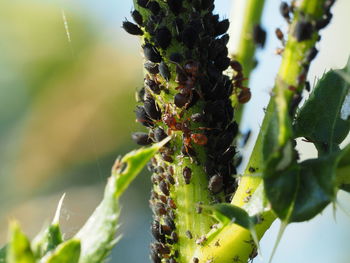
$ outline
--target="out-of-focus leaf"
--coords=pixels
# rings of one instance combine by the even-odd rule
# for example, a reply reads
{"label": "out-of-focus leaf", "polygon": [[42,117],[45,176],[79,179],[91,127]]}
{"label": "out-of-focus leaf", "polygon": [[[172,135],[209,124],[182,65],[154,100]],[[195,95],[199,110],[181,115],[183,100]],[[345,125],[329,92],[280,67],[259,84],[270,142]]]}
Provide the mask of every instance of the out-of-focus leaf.
{"label": "out-of-focus leaf", "polygon": [[17,222],[11,222],[10,227],[10,241],[7,248],[7,262],[10,263],[33,263],[35,262],[35,258],[30,246],[30,243],[28,239],[25,235],[21,230]]}
{"label": "out-of-focus leaf", "polygon": [[45,263],[78,263],[79,261],[81,246],[80,241],[76,239],[71,239],[61,244],[51,253],[40,261],[40,262]]}
{"label": "out-of-focus leaf", "polygon": [[50,251],[54,249],[60,244],[63,242],[61,231],[59,225],[59,218],[63,201],[64,199],[64,195],[63,195],[60,200],[57,208],[55,216],[52,223],[49,226],[36,236],[32,242],[32,249],[36,258],[40,258],[42,257]]}
{"label": "out-of-focus leaf", "polygon": [[112,171],[112,175],[109,179],[106,187],[103,200],[82,228],[76,235],[75,238],[81,240],[81,254],[79,263],[98,263],[103,262],[117,241],[115,237],[118,228],[117,221],[119,214],[119,205],[118,200],[121,194],[125,191],[128,186],[146,164],[159,149],[161,147],[168,142],[170,138],[166,138],[165,140],[148,148],[144,148],[131,152],[124,156],[121,160],[117,160],[115,165]]}
{"label": "out-of-focus leaf", "polygon": [[0,263],[4,263],[8,262],[6,260],[6,256],[7,252],[6,254],[7,249],[7,245],[3,246],[5,247],[0,248]]}
{"label": "out-of-focus leaf", "polygon": [[328,71],[317,83],[309,98],[301,108],[297,115],[294,126],[296,135],[298,137],[304,137],[314,143],[319,152],[324,154],[339,149],[338,145],[343,141],[348,134],[350,129],[350,97],[349,93],[350,83],[345,80],[342,76],[347,76],[350,72],[350,59],[345,69]]}

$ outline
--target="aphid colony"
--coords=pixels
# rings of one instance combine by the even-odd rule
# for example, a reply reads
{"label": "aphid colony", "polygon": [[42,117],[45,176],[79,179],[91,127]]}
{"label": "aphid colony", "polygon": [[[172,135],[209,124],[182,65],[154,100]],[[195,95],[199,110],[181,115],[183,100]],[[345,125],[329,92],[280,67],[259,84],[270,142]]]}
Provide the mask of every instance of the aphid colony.
{"label": "aphid colony", "polygon": [[[292,35],[296,40],[298,42],[306,41],[310,40],[314,37],[316,32],[322,29],[328,25],[332,17],[332,14],[330,10],[335,1],[336,0],[327,0],[323,3],[324,15],[320,19],[316,20],[306,15],[302,12],[296,9],[296,1],[293,0],[289,6],[286,2],[281,2],[280,7],[280,12],[291,28]],[[302,99],[302,90],[298,87],[304,87],[306,91],[310,91],[310,83],[306,81],[307,75],[311,61],[317,56],[318,52],[317,47],[312,47],[307,53],[303,60],[299,62],[302,67],[302,70],[299,75],[296,81],[297,85],[295,86],[288,86],[289,90],[294,92],[292,100],[289,111],[291,116],[294,116],[295,111]],[[276,37],[281,41],[283,48],[278,48],[275,53],[280,55],[284,52],[285,41],[283,32],[278,28],[275,31]],[[294,11],[299,17],[298,21],[295,25],[291,25],[291,17]],[[316,40],[319,41],[320,37]]]}
{"label": "aphid colony", "polygon": [[[249,89],[243,86],[244,78],[241,66],[238,61],[231,61],[228,57],[227,45],[229,37],[226,33],[230,22],[226,19],[220,21],[218,15],[213,15],[214,0],[173,0],[161,1],[137,0],[136,10],[131,13],[134,23],[127,21],[123,22],[123,28],[130,34],[143,36],[143,43],[142,47],[145,60],[144,66],[145,72],[144,87],[140,89],[137,96],[139,104],[135,111],[137,121],[148,128],[149,132],[137,132],[132,135],[133,140],[140,145],[146,145],[160,141],[170,134],[181,138],[182,145],[176,145],[172,140],[161,149],[159,154],[151,162],[148,167],[153,174],[151,179],[154,185],[151,196],[150,204],[154,214],[154,220],[151,227],[151,231],[156,241],[151,246],[151,257],[154,263],[176,263],[180,253],[177,249],[179,235],[192,239],[192,234],[190,230],[179,233],[176,227],[178,205],[172,196],[173,189],[182,185],[190,185],[195,175],[190,166],[181,166],[180,174],[173,171],[180,168],[175,165],[185,158],[193,165],[200,166],[207,175],[207,192],[217,201],[229,201],[237,186],[235,175],[236,171],[233,161],[237,151],[232,144],[238,133],[238,124],[233,121],[234,113],[230,97],[235,92],[240,103],[246,103],[251,97]],[[233,79],[222,73],[230,66],[236,72]],[[193,242],[202,246],[206,240],[205,236],[193,237]],[[197,213],[201,213],[201,208],[194,204],[193,210]],[[205,157],[199,157],[198,151],[205,152]]]}

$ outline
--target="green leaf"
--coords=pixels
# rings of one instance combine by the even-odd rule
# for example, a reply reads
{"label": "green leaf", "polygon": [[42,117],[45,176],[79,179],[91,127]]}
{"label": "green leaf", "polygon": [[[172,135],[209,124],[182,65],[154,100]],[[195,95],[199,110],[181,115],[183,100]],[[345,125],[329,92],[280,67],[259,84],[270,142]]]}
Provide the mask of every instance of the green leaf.
{"label": "green leaf", "polygon": [[1,248],[0,249],[0,263],[5,263],[7,262],[6,258],[7,250],[7,245],[6,245]]}
{"label": "green leaf", "polygon": [[81,246],[80,241],[75,239],[71,239],[61,244],[54,250],[52,254],[51,253],[40,262],[51,263],[78,263],[79,261]]}
{"label": "green leaf", "polygon": [[[300,163],[296,163],[281,172],[273,169],[273,163],[264,176],[264,184],[265,192],[273,210],[280,219],[285,223],[306,221],[312,218],[322,211],[329,203],[335,201],[336,193],[338,188],[337,177],[339,164],[344,162],[350,151],[350,146],[347,146],[345,149],[324,155],[316,159],[307,160]],[[348,172],[346,177],[350,177]]]}
{"label": "green leaf", "polygon": [[350,101],[349,92],[350,84],[341,76],[349,76],[350,68],[350,59],[347,66],[341,70],[332,70],[327,72],[317,83],[309,98],[301,108],[298,113],[294,125],[295,133],[297,137],[304,137],[314,143],[320,154],[321,153],[327,153],[338,149],[338,145],[343,141],[348,134],[350,129]]}
{"label": "green leaf", "polygon": [[7,262],[10,263],[33,263],[35,262],[35,258],[30,246],[30,243],[28,239],[25,235],[21,230],[17,222],[11,222],[10,227],[10,241],[8,245],[7,252]]}
{"label": "green leaf", "polygon": [[32,244],[32,249],[36,258],[42,258],[45,254],[54,249],[60,244],[63,242],[61,231],[59,225],[59,218],[63,201],[65,195],[63,195],[60,200],[57,208],[56,211],[53,221],[50,226],[49,226],[41,232],[33,239]]}
{"label": "green leaf", "polygon": [[217,204],[210,206],[204,206],[212,212],[212,216],[224,225],[228,225],[229,223],[233,223],[238,225],[244,228],[249,230],[252,236],[255,245],[259,248],[259,241],[256,232],[255,228],[255,224],[258,223],[258,216],[251,216],[243,209],[237,206],[232,205],[227,203],[220,203],[222,204]]}
{"label": "green leaf", "polygon": [[148,148],[142,148],[136,151],[133,151],[124,156],[121,160],[117,160],[112,172],[112,176],[108,180],[107,186],[106,186],[103,200],[79,232],[74,237],[81,240],[81,254],[79,263],[102,263],[117,241],[115,237],[118,228],[117,221],[119,214],[119,205],[118,200],[120,196],[127,188],[132,181],[141,171],[146,164],[161,147],[168,142],[170,138],[168,137],[163,141]]}

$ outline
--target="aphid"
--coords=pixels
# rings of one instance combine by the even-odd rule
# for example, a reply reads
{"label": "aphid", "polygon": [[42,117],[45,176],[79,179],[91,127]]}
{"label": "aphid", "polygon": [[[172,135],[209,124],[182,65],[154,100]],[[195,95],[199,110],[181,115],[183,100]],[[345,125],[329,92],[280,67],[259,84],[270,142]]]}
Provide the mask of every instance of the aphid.
{"label": "aphid", "polygon": [[150,98],[148,98],[144,103],[144,107],[145,111],[150,118],[154,120],[160,120],[161,118],[161,112],[159,108],[154,99]]}
{"label": "aphid", "polygon": [[154,138],[156,142],[160,142],[161,141],[167,137],[167,135],[162,128],[158,127],[154,130]]}
{"label": "aphid", "polygon": [[178,15],[181,11],[183,7],[182,8],[182,4],[183,0],[167,0],[167,4],[168,4],[170,10],[176,15]]}
{"label": "aphid", "polygon": [[230,63],[230,58],[226,57],[228,56],[224,56],[222,57],[218,57],[214,60],[214,64],[216,68],[220,71],[224,71],[225,70],[229,67]]}
{"label": "aphid", "polygon": [[313,32],[313,28],[312,24],[308,21],[302,20],[304,21],[298,21],[296,25],[294,30],[293,35],[296,39],[299,42],[311,39]]}
{"label": "aphid", "polygon": [[172,163],[173,162],[173,158],[168,154],[164,152],[163,153],[162,151],[161,156],[164,161]]}
{"label": "aphid", "polygon": [[306,59],[309,63],[310,62],[317,56],[318,52],[318,50],[314,47],[312,47],[306,54]]}
{"label": "aphid", "polygon": [[169,217],[166,217],[164,220],[164,224],[170,228],[171,230],[175,230],[176,228],[174,221]]}
{"label": "aphid", "polygon": [[189,98],[190,100],[189,96],[183,95],[185,94],[178,93],[176,95],[175,93],[174,100],[174,105],[175,103],[176,107],[181,108],[188,104],[189,102]]}
{"label": "aphid", "polygon": [[169,69],[167,65],[162,61],[159,65],[159,71],[162,77],[168,82],[170,80],[171,74]]}
{"label": "aphid", "polygon": [[193,259],[193,263],[199,263],[199,259],[195,257]]}
{"label": "aphid", "polygon": [[153,236],[156,240],[160,242],[164,242],[165,240],[165,236],[161,234],[160,229],[160,225],[158,221],[153,221],[151,225],[151,231]]}
{"label": "aphid", "polygon": [[243,87],[241,91],[238,95],[238,102],[242,104],[244,104],[248,102],[251,98],[251,93],[249,88]]}
{"label": "aphid", "polygon": [[215,175],[210,178],[208,186],[209,191],[210,191],[214,194],[220,193],[222,191],[223,187],[223,177],[220,175]]}
{"label": "aphid", "polygon": [[284,35],[280,28],[276,28],[275,33],[277,38],[281,41],[282,41],[282,42],[284,46]]}
{"label": "aphid", "polygon": [[144,25],[143,24],[143,19],[141,14],[137,10],[133,10],[131,13],[131,15],[134,21],[140,26]]}
{"label": "aphid", "polygon": [[201,237],[196,240],[196,244],[199,245],[203,245],[207,240],[206,236],[204,235],[201,236]]}
{"label": "aphid", "polygon": [[152,142],[152,140],[150,139],[148,134],[143,132],[136,132],[132,134],[132,139],[139,145],[145,146],[151,144]]}
{"label": "aphid", "polygon": [[145,110],[145,108],[141,106],[137,106],[135,111],[136,115],[136,121],[141,123],[143,125],[147,127],[153,127],[154,125],[152,121],[149,117]]}
{"label": "aphid", "polygon": [[162,225],[161,226],[161,233],[166,235],[170,235],[172,231],[172,229],[170,227],[165,224],[164,224]]}
{"label": "aphid", "polygon": [[195,157],[197,155],[195,151],[191,146],[187,145],[182,145],[181,152],[182,154],[186,156]]}
{"label": "aphid", "polygon": [[200,203],[197,203],[196,208],[196,213],[201,214],[203,209],[202,207],[203,203],[202,202],[198,202]]}
{"label": "aphid", "polygon": [[166,196],[162,195],[159,196],[159,200],[160,200],[165,204],[167,204],[167,200]]}
{"label": "aphid", "polygon": [[151,254],[150,256],[153,263],[161,263],[161,259],[158,254],[157,251],[153,250],[152,246],[151,248]]}
{"label": "aphid", "polygon": [[137,4],[142,7],[145,8],[147,8],[147,3],[148,5],[149,0],[137,0]]}
{"label": "aphid", "polygon": [[307,92],[310,92],[311,88],[310,86],[310,82],[308,81],[306,81],[305,84],[305,88]]}
{"label": "aphid", "polygon": [[190,230],[187,230],[185,233],[185,235],[188,237],[186,238],[192,239],[193,238],[192,234]]}
{"label": "aphid", "polygon": [[122,26],[125,31],[130,34],[134,35],[138,35],[142,36],[143,34],[143,32],[136,24],[132,24],[134,23],[128,21],[124,21]]}
{"label": "aphid", "polygon": [[230,63],[231,68],[237,72],[242,72],[243,69],[241,63],[236,60],[231,60]]}
{"label": "aphid", "polygon": [[279,9],[281,14],[284,19],[286,19],[287,22],[291,21],[290,20],[290,11],[289,6],[286,2],[282,1],[284,2],[281,2]]}
{"label": "aphid", "polygon": [[160,190],[161,190],[164,195],[169,196],[169,189],[167,183],[165,181],[161,181],[159,185]]}
{"label": "aphid", "polygon": [[161,255],[165,255],[170,253],[170,248],[166,246],[161,243],[157,242],[151,244],[151,249],[155,251],[159,254]]}
{"label": "aphid", "polygon": [[247,130],[249,131],[247,132],[243,135],[243,140],[242,147],[244,147],[247,143],[249,139],[251,134],[251,130]]}
{"label": "aphid", "polygon": [[159,6],[158,2],[154,1],[148,1],[147,7],[154,15],[158,15],[158,14],[160,10],[160,4]]}
{"label": "aphid", "polygon": [[232,146],[228,148],[222,155],[220,159],[220,162],[224,163],[229,162],[230,162],[236,153],[236,150],[234,146]]}
{"label": "aphid", "polygon": [[164,204],[163,204],[159,202],[157,203],[155,203],[153,207],[156,215],[165,215],[166,213],[167,212],[165,207]]}
{"label": "aphid", "polygon": [[183,60],[183,56],[179,53],[171,53],[169,57],[170,61],[177,63],[181,63]]}
{"label": "aphid", "polygon": [[317,21],[316,22],[315,28],[318,30],[320,30],[324,28],[328,25],[331,20],[332,16],[332,14],[328,14],[326,17],[321,19]]}
{"label": "aphid", "polygon": [[153,45],[149,43],[146,43],[143,47],[144,54],[146,58],[152,62],[156,63],[160,63],[162,59],[161,60],[161,55],[159,53]]}
{"label": "aphid", "polygon": [[276,48],[275,50],[275,54],[278,55],[282,55],[284,51],[284,48]]}
{"label": "aphid", "polygon": [[266,40],[266,31],[259,25],[261,24],[258,24],[254,26],[253,31],[253,39],[256,45],[260,47],[261,48],[263,48],[265,44]]}
{"label": "aphid", "polygon": [[152,74],[158,74],[159,72],[158,64],[154,63],[150,61],[148,61],[144,63],[144,66],[147,71]]}
{"label": "aphid", "polygon": [[225,19],[219,22],[215,25],[215,36],[218,36],[226,33],[228,29],[230,24],[228,19]]}
{"label": "aphid", "polygon": [[183,170],[183,176],[186,184],[189,184],[192,176],[192,170],[188,167],[186,166]]}
{"label": "aphid", "polygon": [[217,247],[221,246],[220,245],[220,244],[219,240],[217,240],[214,245]]}
{"label": "aphid", "polygon": [[178,241],[178,236],[174,230],[171,234],[172,241],[173,240],[176,244]]}
{"label": "aphid", "polygon": [[248,170],[250,173],[255,173],[256,169],[254,167],[250,166]]}
{"label": "aphid", "polygon": [[199,38],[198,33],[195,28],[191,26],[188,26],[183,30],[182,35],[182,41],[185,45],[186,46],[190,49],[192,49]]}
{"label": "aphid", "polygon": [[162,27],[156,30],[156,43],[164,50],[168,48],[171,42],[172,38],[172,36],[170,30],[166,27]]}
{"label": "aphid", "polygon": [[167,202],[168,206],[173,209],[176,209],[177,207],[173,199],[169,198]]}

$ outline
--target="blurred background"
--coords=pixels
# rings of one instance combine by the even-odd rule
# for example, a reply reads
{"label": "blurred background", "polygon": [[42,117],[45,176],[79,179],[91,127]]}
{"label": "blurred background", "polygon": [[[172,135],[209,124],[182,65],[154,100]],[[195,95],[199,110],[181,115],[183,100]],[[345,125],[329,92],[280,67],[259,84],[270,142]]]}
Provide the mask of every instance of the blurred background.
{"label": "blurred background", "polygon": [[[66,193],[61,220],[66,237],[73,235],[77,231],[101,200],[104,186],[115,158],[136,147],[130,139],[130,133],[142,129],[134,122],[135,90],[142,85],[142,59],[138,39],[123,32],[121,24],[125,17],[129,18],[133,0],[79,0],[73,1],[14,0],[0,2],[0,244],[6,243],[8,221],[14,218],[19,220],[25,232],[32,237],[47,223],[52,219],[58,201],[62,194]],[[322,215],[307,223],[292,224],[287,229],[273,262],[290,262],[347,263],[350,234],[350,217],[337,208],[335,220],[329,206]],[[121,232],[124,236],[112,253],[110,262],[116,263],[123,262],[133,263],[148,262],[148,246],[151,239],[149,228],[151,217],[148,201],[151,184],[145,171],[133,184],[122,199]],[[273,33],[276,27],[286,30],[286,25],[278,13],[279,0],[268,0],[262,24],[268,31],[267,47],[258,53],[259,64],[250,79],[253,95],[244,116],[243,130],[258,129],[263,116],[263,108],[267,103],[280,60],[273,52],[280,45]],[[348,33],[350,2],[346,0],[338,0],[334,8],[334,20],[322,34],[322,40],[319,44],[320,52],[312,66],[309,76],[311,83],[327,69],[344,66],[350,53],[350,37]],[[256,258],[254,262],[267,262],[276,238],[279,223],[277,221],[264,237],[262,243],[262,259]],[[230,13],[241,0],[216,0],[216,11],[223,17],[230,17]],[[304,158],[316,155],[314,149],[308,144],[301,144]],[[350,198],[341,192],[338,201],[350,211]],[[249,151],[254,142],[256,131],[245,150]]]}

